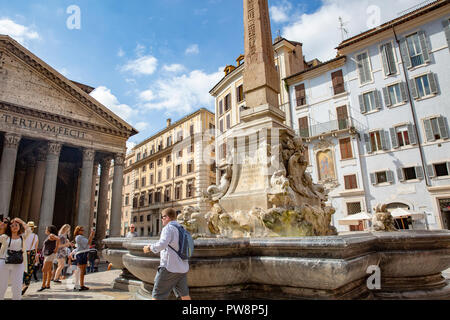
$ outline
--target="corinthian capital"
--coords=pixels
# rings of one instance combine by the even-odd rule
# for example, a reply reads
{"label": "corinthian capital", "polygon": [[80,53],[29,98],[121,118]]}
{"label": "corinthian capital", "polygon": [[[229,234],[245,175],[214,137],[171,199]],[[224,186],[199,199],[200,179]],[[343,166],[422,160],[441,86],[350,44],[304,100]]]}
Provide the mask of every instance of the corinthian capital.
{"label": "corinthian capital", "polygon": [[93,161],[95,157],[95,150],[91,149],[83,149],[83,161]]}
{"label": "corinthian capital", "polygon": [[4,148],[17,149],[18,149],[20,143],[21,137],[20,135],[14,134],[6,133],[4,137]]}
{"label": "corinthian capital", "polygon": [[125,159],[125,155],[123,154],[115,154],[114,159],[114,165],[117,166],[123,166],[124,164]]}
{"label": "corinthian capital", "polygon": [[111,166],[111,162],[112,158],[108,157],[101,159],[100,162],[101,168],[107,172],[109,172]]}
{"label": "corinthian capital", "polygon": [[50,154],[54,155],[59,156],[62,148],[62,144],[57,142],[48,142],[48,154]]}

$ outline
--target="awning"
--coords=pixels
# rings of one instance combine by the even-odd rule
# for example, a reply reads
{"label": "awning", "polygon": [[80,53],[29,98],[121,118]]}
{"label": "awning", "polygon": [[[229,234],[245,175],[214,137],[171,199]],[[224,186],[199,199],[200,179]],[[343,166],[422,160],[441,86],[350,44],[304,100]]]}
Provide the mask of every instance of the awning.
{"label": "awning", "polygon": [[405,218],[410,216],[416,220],[425,218],[425,215],[422,213],[411,212],[411,211],[402,208],[398,208],[391,211],[391,215],[395,218]]}
{"label": "awning", "polygon": [[359,225],[360,221],[369,220],[373,219],[371,218],[373,217],[369,214],[365,212],[361,212],[356,214],[350,215],[344,218],[339,220],[339,224],[342,225]]}

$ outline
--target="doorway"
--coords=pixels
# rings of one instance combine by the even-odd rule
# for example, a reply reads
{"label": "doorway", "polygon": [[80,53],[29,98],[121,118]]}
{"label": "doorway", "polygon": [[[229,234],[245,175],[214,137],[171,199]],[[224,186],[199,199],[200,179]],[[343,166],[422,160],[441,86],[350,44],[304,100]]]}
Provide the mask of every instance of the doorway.
{"label": "doorway", "polygon": [[444,199],[439,199],[439,204],[442,220],[442,224],[443,229],[445,229],[450,230],[450,198],[446,198]]}

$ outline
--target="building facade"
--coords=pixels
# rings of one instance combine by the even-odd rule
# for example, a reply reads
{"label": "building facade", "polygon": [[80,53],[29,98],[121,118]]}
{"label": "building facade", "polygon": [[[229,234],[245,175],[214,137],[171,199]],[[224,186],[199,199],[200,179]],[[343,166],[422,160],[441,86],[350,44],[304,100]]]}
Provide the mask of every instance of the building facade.
{"label": "building facade", "polygon": [[[402,208],[417,214],[417,219],[397,219],[398,227],[421,229],[450,229],[449,207],[450,203],[450,144],[448,132],[450,74],[449,31],[450,5],[448,1],[436,1],[385,24],[344,41],[338,47],[338,57],[305,72],[301,72],[285,79],[290,91],[291,111],[296,114],[295,128],[308,144],[310,160],[310,170],[317,182],[325,184],[330,191],[329,200],[337,209],[334,223],[339,231],[348,231],[350,227],[339,225],[338,220],[359,212],[374,212],[374,207],[379,203],[388,204],[388,209]],[[350,230],[363,230],[362,221],[359,226],[351,227]]]}
{"label": "building facade", "polygon": [[[95,188],[98,170],[101,165],[102,176],[106,177],[112,159],[117,173],[122,172],[127,139],[138,132],[88,94],[94,89],[69,80],[60,74],[13,39],[7,36],[0,35],[0,130],[1,134],[0,145],[1,154],[0,171],[0,215],[21,218],[26,221],[34,221],[39,227],[38,232],[40,240],[45,240],[45,228],[52,224],[59,227],[66,223],[72,226],[79,225],[89,228],[92,224],[94,214]],[[122,177],[116,174],[113,181],[112,208],[112,216],[120,220],[121,205]],[[106,197],[100,197],[97,211],[97,239],[103,239],[106,229]],[[119,226],[113,223],[110,228],[113,235],[120,235]],[[99,183],[99,193],[106,189],[106,184]]]}
{"label": "building facade", "polygon": [[174,123],[168,118],[166,128],[134,147],[126,157],[122,207],[122,230],[123,234],[129,231],[129,225],[134,224],[139,236],[158,236],[162,228],[160,217],[161,211],[166,208],[173,208],[179,213],[187,206],[198,207],[205,214],[210,208],[207,202],[202,200],[202,194],[211,184],[215,184],[215,154],[214,141],[215,119],[214,114],[203,108]]}

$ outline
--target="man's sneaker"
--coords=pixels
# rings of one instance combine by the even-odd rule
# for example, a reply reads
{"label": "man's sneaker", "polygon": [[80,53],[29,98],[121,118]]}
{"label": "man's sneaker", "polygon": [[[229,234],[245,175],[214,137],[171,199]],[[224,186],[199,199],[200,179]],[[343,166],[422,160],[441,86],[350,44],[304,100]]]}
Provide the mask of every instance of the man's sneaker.
{"label": "man's sneaker", "polygon": [[84,286],[83,286],[78,290],[81,291],[85,291],[89,290],[89,288]]}

